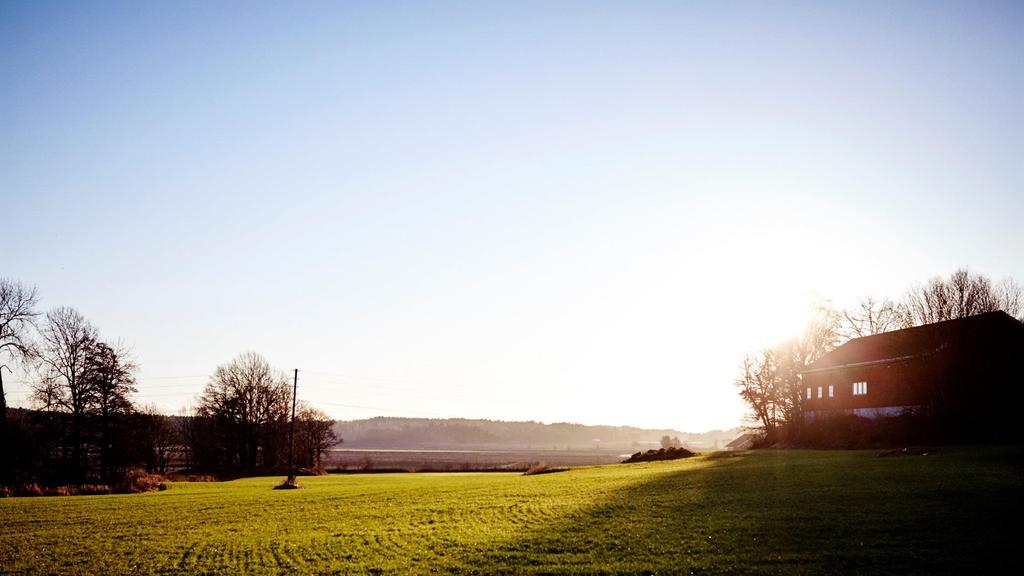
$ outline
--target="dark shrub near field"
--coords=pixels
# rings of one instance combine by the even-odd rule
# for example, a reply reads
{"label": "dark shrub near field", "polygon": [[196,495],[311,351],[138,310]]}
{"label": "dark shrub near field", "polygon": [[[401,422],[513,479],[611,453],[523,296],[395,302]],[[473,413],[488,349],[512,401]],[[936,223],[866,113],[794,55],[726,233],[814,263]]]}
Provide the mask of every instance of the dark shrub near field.
{"label": "dark shrub near field", "polygon": [[806,422],[798,427],[789,427],[782,435],[781,446],[794,447],[838,449],[853,449],[882,448],[898,446],[945,443],[940,428],[937,428],[933,420],[918,414],[908,413],[899,416],[870,419],[851,415],[842,415]]}
{"label": "dark shrub near field", "polygon": [[165,488],[163,476],[148,473],[142,469],[133,469],[124,473],[113,485],[105,484],[88,483],[79,485],[61,485],[47,486],[36,483],[26,483],[9,486],[0,486],[0,497],[98,495],[135,493],[157,491]]}
{"label": "dark shrub near field", "polygon": [[530,466],[523,474],[525,476],[546,474],[566,471],[569,468],[561,467],[556,467],[550,466],[546,463],[542,462],[538,462]]}
{"label": "dark shrub near field", "polygon": [[161,475],[148,473],[144,469],[137,468],[126,471],[115,486],[117,493],[134,493],[156,491],[160,489],[164,479]]}

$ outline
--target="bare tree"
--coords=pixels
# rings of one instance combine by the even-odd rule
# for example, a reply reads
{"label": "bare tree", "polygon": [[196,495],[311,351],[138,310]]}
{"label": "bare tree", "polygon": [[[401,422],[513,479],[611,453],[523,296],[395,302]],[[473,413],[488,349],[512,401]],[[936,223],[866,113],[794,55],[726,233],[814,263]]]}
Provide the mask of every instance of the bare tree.
{"label": "bare tree", "polygon": [[36,288],[32,287],[4,278],[0,278],[0,481],[6,480],[9,460],[7,452],[7,408],[3,377],[4,370],[12,371],[11,365],[23,362],[32,357],[34,350],[30,335],[34,327],[34,323],[39,314],[36,310],[38,299]]}
{"label": "bare tree", "polygon": [[958,269],[947,280],[937,276],[925,284],[916,286],[910,289],[905,297],[904,302],[912,324],[920,325],[955,319],[998,310],[1002,310],[1014,316],[1021,316],[1024,305],[1024,296],[1019,285],[1011,279],[1006,279],[999,286],[994,286],[987,276],[971,273],[965,269]]}
{"label": "bare tree", "polygon": [[1024,322],[1024,288],[1012,278],[1006,277],[995,287],[996,295],[1001,309],[1008,314],[1015,317]]}
{"label": "bare tree", "polygon": [[798,423],[802,420],[803,410],[803,396],[801,392],[801,386],[800,373],[809,362],[808,357],[812,356],[805,347],[809,341],[804,337],[791,339],[783,342],[774,347],[772,351],[772,356],[775,366],[774,375],[777,381],[775,385],[777,397],[775,401],[776,418],[779,424],[792,423]]}
{"label": "bare tree", "polygon": [[75,309],[67,307],[59,307],[47,313],[39,354],[42,371],[42,380],[36,385],[35,396],[44,409],[67,412],[71,414],[71,463],[76,482],[84,480],[83,439],[83,417],[94,399],[95,383],[88,375],[88,358],[97,340],[97,332],[94,326]]}
{"label": "bare tree", "polygon": [[134,407],[129,395],[136,392],[134,372],[137,368],[123,345],[112,346],[103,342],[96,341],[87,351],[83,376],[85,387],[91,392],[86,410],[98,419],[99,429],[100,467],[105,480],[110,481],[114,478],[113,437],[115,420],[119,417],[133,412]]}
{"label": "bare tree", "polygon": [[817,309],[800,337],[785,341],[774,347],[765,349],[757,354],[747,354],[741,366],[741,376],[734,382],[740,389],[740,395],[749,405],[755,419],[764,430],[767,439],[775,438],[779,427],[783,425],[799,426],[803,419],[803,401],[800,374],[803,369],[837,346],[841,338],[840,329],[840,315],[829,306],[822,304]]}
{"label": "bare tree", "polygon": [[879,301],[869,296],[861,299],[855,308],[842,312],[843,324],[842,328],[843,336],[847,339],[874,335],[909,327],[911,323],[910,315],[906,307],[887,298]]}
{"label": "bare tree", "polygon": [[842,315],[826,303],[819,304],[804,330],[798,338],[778,345],[775,352],[778,376],[781,381],[779,387],[782,397],[778,402],[783,411],[783,422],[798,425],[803,421],[803,401],[801,371],[838,346],[843,338],[842,331]]}
{"label": "bare tree", "polygon": [[674,448],[682,448],[682,441],[678,437],[674,437],[667,435],[663,435],[660,439],[660,444],[661,448],[665,449]]}
{"label": "bare tree", "polygon": [[230,461],[225,464],[251,470],[262,464],[266,467],[273,466],[286,444],[278,433],[287,419],[290,403],[290,387],[283,373],[273,369],[263,357],[254,352],[245,352],[227,364],[218,367],[204,391],[196,413],[202,417],[209,417],[219,424]]}
{"label": "bare tree", "polygon": [[337,436],[333,429],[335,422],[324,412],[303,403],[300,407],[297,416],[296,450],[299,455],[299,465],[320,467],[323,453],[341,441]]}
{"label": "bare tree", "polygon": [[172,418],[161,413],[155,405],[151,404],[142,409],[141,415],[144,420],[145,443],[147,450],[147,466],[150,472],[166,473],[173,453],[179,448],[183,439],[178,427]]}
{"label": "bare tree", "polygon": [[768,437],[773,437],[778,420],[778,401],[781,396],[779,388],[779,379],[777,378],[774,351],[770,349],[764,349],[758,354],[747,354],[742,361],[740,377],[735,381],[735,385],[740,388],[740,396],[751,408],[754,420],[759,423]]}
{"label": "bare tree", "polygon": [[806,366],[817,360],[825,354],[833,350],[842,341],[841,322],[841,315],[828,304],[824,303],[818,306],[799,339],[799,350],[801,362]]}

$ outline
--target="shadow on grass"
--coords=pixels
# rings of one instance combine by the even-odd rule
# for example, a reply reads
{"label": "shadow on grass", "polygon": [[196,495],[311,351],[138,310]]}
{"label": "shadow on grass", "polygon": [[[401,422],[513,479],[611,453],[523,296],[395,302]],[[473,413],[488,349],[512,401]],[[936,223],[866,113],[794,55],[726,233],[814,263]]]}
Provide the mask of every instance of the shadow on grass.
{"label": "shadow on grass", "polygon": [[478,574],[598,574],[883,574],[1012,573],[1021,567],[1015,529],[1022,515],[1021,494],[1024,482],[1020,448],[949,451],[937,456],[881,460],[872,453],[828,452],[768,452],[707,460],[703,466],[653,474],[650,480],[610,494],[607,499],[579,512],[530,527],[522,537],[490,545],[452,566],[455,573]]}

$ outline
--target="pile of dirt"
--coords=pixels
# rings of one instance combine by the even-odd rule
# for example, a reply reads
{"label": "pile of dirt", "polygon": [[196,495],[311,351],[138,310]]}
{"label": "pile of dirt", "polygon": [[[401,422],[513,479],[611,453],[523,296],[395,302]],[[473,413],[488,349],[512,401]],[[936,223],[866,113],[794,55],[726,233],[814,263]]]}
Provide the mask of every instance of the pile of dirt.
{"label": "pile of dirt", "polygon": [[698,454],[685,448],[679,447],[671,447],[669,448],[663,448],[655,450],[654,449],[642,452],[638,452],[630,456],[630,458],[621,463],[630,463],[656,461],[672,460],[692,457]]}
{"label": "pile of dirt", "polygon": [[273,490],[287,490],[298,489],[302,488],[295,478],[288,478],[281,483],[275,486]]}

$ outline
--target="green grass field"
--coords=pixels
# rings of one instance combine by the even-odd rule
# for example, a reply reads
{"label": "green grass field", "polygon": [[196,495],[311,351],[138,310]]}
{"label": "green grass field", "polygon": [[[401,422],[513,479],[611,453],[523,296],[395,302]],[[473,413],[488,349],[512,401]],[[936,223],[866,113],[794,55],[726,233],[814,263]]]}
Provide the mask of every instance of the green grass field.
{"label": "green grass field", "polygon": [[1022,523],[1022,450],[1015,448],[948,448],[927,456],[877,458],[875,452],[771,451],[670,462],[585,468],[547,475],[477,474],[347,475],[302,479],[303,491],[272,491],[277,478],[255,478],[222,483],[174,483],[164,492],[132,495],[0,499],[0,573],[426,573],[807,574],[1010,573],[1022,566],[1015,529]]}

